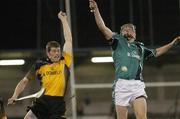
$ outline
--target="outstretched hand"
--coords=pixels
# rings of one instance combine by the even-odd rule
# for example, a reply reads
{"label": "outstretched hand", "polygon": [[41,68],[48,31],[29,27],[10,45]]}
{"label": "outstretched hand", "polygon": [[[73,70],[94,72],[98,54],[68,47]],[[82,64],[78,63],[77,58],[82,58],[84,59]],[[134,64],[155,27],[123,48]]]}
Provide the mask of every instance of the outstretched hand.
{"label": "outstretched hand", "polygon": [[91,12],[94,12],[97,7],[97,2],[96,4],[95,0],[89,0],[89,6],[91,10]]}
{"label": "outstretched hand", "polygon": [[12,98],[8,99],[8,101],[7,105],[15,104],[15,102],[16,98],[14,97],[10,97]]}
{"label": "outstretched hand", "polygon": [[58,14],[58,18],[61,20],[66,20],[67,18],[67,16],[65,12],[60,11]]}
{"label": "outstretched hand", "polygon": [[176,44],[180,43],[180,36],[177,36],[172,42],[173,45],[178,45]]}

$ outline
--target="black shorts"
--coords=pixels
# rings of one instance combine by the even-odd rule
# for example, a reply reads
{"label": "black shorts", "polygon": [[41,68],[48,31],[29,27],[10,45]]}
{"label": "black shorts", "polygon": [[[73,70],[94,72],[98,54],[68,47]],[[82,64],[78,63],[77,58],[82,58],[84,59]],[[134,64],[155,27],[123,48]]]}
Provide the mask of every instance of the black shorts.
{"label": "black shorts", "polygon": [[32,110],[31,111],[35,114],[38,119],[66,119],[65,116],[65,102],[63,97],[55,96],[41,96],[41,97],[36,99],[33,103],[33,105],[28,108]]}

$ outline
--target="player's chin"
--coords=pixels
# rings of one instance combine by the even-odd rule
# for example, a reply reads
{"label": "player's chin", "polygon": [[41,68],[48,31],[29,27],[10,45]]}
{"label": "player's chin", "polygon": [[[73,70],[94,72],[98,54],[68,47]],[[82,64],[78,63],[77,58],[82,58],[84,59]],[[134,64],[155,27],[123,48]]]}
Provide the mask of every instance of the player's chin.
{"label": "player's chin", "polygon": [[54,60],[56,61],[54,62],[57,62],[61,59],[58,58]]}
{"label": "player's chin", "polygon": [[126,34],[123,36],[129,39],[134,39],[133,35],[129,34]]}
{"label": "player's chin", "polygon": [[53,62],[57,62],[61,59],[59,58],[55,58],[51,61]]}
{"label": "player's chin", "polygon": [[127,37],[131,39],[136,39],[136,36],[135,36],[131,34],[130,33]]}

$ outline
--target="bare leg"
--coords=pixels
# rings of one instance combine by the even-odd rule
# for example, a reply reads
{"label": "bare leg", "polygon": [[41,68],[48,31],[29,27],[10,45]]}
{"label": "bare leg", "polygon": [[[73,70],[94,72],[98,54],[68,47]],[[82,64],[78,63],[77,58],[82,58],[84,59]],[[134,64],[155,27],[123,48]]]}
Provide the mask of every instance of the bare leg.
{"label": "bare leg", "polygon": [[116,105],[116,107],[117,119],[127,119],[128,110],[127,107],[123,106]]}
{"label": "bare leg", "polygon": [[146,99],[144,97],[140,97],[142,98],[139,98],[133,101],[133,106],[136,118],[137,119],[147,119],[147,106]]}
{"label": "bare leg", "polygon": [[25,115],[24,119],[37,119],[37,118],[34,113],[33,113],[30,109],[26,115]]}

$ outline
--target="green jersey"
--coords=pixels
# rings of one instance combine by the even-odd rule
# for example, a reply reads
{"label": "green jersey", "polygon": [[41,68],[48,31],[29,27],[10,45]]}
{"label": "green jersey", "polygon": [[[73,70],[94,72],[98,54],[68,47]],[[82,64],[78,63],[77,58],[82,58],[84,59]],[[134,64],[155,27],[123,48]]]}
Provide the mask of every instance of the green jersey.
{"label": "green jersey", "polygon": [[133,79],[138,80],[143,80],[142,73],[143,67],[143,63],[144,59],[155,56],[155,52],[156,53],[154,49],[149,49],[145,47],[143,43],[137,42],[128,42],[128,39],[123,36],[120,34],[114,34],[112,38],[111,46],[112,48],[112,56],[114,61],[115,73],[115,77],[116,81],[119,79],[125,79],[129,80]]}

